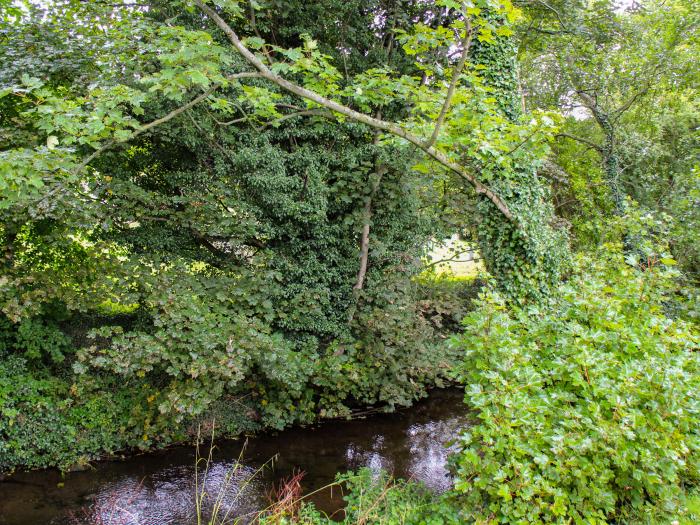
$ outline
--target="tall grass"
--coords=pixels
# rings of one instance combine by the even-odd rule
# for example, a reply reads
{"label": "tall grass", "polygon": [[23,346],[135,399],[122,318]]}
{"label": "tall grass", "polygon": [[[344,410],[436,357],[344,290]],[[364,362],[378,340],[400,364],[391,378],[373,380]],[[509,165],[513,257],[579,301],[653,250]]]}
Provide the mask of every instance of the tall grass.
{"label": "tall grass", "polygon": [[[243,482],[238,484],[235,489],[236,493],[231,500],[229,496],[234,480],[238,480],[238,476],[247,442],[242,448],[238,458],[230,468],[226,470],[222,483],[215,494],[210,494],[207,490],[207,480],[213,460],[215,431],[215,424],[212,424],[209,449],[206,457],[202,456],[200,451],[201,435],[201,429],[198,428],[196,449],[195,472],[195,501],[196,525],[235,525],[257,521],[250,514],[244,515],[232,515],[238,500],[254,480],[262,473],[264,469],[272,464],[275,458],[272,458],[256,469],[252,475],[244,477]],[[207,511],[208,501],[211,501],[211,510]],[[203,463],[203,472],[200,470]]]}

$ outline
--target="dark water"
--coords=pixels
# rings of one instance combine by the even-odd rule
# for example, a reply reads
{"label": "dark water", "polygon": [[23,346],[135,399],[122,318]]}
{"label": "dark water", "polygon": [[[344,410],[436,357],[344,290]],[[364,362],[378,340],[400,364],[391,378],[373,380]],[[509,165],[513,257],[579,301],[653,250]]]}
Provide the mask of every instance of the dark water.
{"label": "dark water", "polygon": [[[241,516],[267,506],[272,487],[299,470],[305,472],[302,484],[306,494],[332,482],[336,472],[366,466],[374,470],[385,469],[396,476],[420,480],[437,492],[447,489],[450,483],[445,466],[448,449],[444,446],[468,421],[461,390],[435,390],[428,399],[395,414],[381,414],[354,421],[331,421],[314,428],[298,428],[250,439],[245,446],[243,441],[218,441],[204,484],[207,494],[224,494],[221,514]],[[118,462],[97,463],[93,470],[62,475],[53,471],[39,471],[19,474],[0,484],[0,525],[94,524],[98,525],[196,525],[195,502],[195,451],[193,447],[179,447]],[[339,489],[323,490],[309,497],[320,508],[330,514],[342,508],[343,502]],[[201,490],[203,474],[203,464],[197,478]],[[209,453],[207,446],[202,449],[203,456]]]}

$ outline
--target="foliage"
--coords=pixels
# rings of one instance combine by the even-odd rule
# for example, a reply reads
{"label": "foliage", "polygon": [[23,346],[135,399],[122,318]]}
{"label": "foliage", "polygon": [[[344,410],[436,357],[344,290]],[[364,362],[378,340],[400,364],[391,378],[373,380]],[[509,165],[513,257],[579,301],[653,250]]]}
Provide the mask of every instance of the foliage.
{"label": "foliage", "polygon": [[[0,471],[51,466],[66,468],[127,448],[147,449],[191,437],[192,429],[216,416],[226,435],[348,415],[360,404],[390,410],[424,396],[428,387],[444,385],[454,367],[480,417],[454,461],[456,488],[447,498],[430,495],[420,486],[364,471],[339,478],[349,488],[347,523],[463,523],[469,519],[518,523],[624,520],[652,508],[669,508],[685,479],[698,480],[698,329],[687,323],[698,319],[698,219],[696,15],[689,0],[673,0],[623,12],[609,2],[525,2],[525,16],[508,1],[220,0],[208,12],[203,2],[0,2],[0,395]],[[457,232],[477,243],[498,288],[473,301],[475,286],[425,277],[426,245]],[[617,243],[571,264],[566,224],[571,222],[577,246],[635,240],[623,256]],[[546,175],[550,152],[565,182],[555,185],[556,217]],[[676,261],[650,240],[666,239],[684,271],[684,282],[672,267]],[[297,518],[308,523],[327,523],[327,518],[305,505]],[[474,305],[454,345],[442,343]],[[227,25],[242,37],[239,48],[221,32]],[[514,29],[521,35],[520,76]]]}
{"label": "foliage", "polygon": [[[148,424],[153,414],[147,399],[153,392],[144,385],[97,379],[79,385],[45,372],[37,372],[24,357],[0,353],[0,472],[9,472],[18,466],[26,468],[43,468],[54,466],[64,469],[83,467],[94,458],[150,443],[148,433],[155,430]],[[161,429],[163,442],[168,439],[165,434],[174,431]]]}
{"label": "foliage", "polygon": [[[420,157],[414,145],[336,112],[319,113],[320,107],[255,73],[210,20],[188,2],[107,3],[66,0],[48,3],[28,1],[2,17],[0,95],[0,295],[6,355],[29,359],[26,376],[83,385],[147,385],[146,405],[136,392],[134,406],[143,412],[128,417],[143,447],[170,441],[173,428],[222,410],[231,399],[244,399],[249,422],[232,416],[228,428],[273,427],[347,414],[360,403],[392,409],[424,395],[429,386],[442,384],[456,354],[439,343],[465,310],[451,290],[434,294],[412,279],[420,273],[427,243],[459,229],[505,229],[509,243],[490,238],[490,251],[504,256],[496,268],[514,299],[528,290],[528,280],[556,281],[558,259],[542,270],[553,252],[544,187],[528,188],[535,174],[506,183],[519,217],[508,226],[488,198],[468,192],[464,174],[478,174],[496,185],[519,165],[534,166],[545,153],[556,120],[544,112],[513,119],[502,110],[500,96],[513,98],[505,85],[496,96],[483,64],[468,63],[466,39],[477,39],[484,48],[499,41],[507,75],[514,75],[509,24],[519,15],[512,5],[480,0],[478,7],[452,2],[339,1],[276,3],[221,2],[219,11],[272,71],[354,110],[383,118],[424,141],[430,137],[443,108],[450,109],[436,134],[434,151],[462,167],[459,175],[431,157]],[[357,287],[364,229],[370,228],[366,275]],[[460,70],[450,50],[458,45],[468,65]],[[62,389],[44,392],[52,406]],[[493,220],[479,225],[473,209]],[[536,284],[532,298],[543,295],[546,287]],[[452,77],[457,86],[446,106]],[[516,203],[519,194],[531,196],[521,205]],[[159,429],[138,434],[140,426]],[[46,453],[46,465],[57,457]]]}
{"label": "foliage", "polygon": [[12,351],[22,354],[30,360],[44,360],[55,363],[61,363],[65,358],[65,353],[71,350],[71,341],[55,324],[42,319],[26,319],[14,326],[7,318],[0,318],[0,352],[7,352]]}
{"label": "foliage", "polygon": [[673,299],[675,272],[670,257],[650,262],[640,269],[624,264],[620,246],[609,245],[594,256],[578,256],[575,274],[560,289],[557,297],[539,306],[507,309],[498,294],[484,293],[477,309],[464,319],[465,333],[453,340],[466,354],[458,375],[466,384],[466,401],[477,410],[479,422],[461,437],[461,450],[455,458],[455,493],[476,518],[520,523],[617,520],[642,513],[651,506],[669,507],[678,495],[683,481],[699,479],[700,408],[696,394],[700,381],[700,341],[696,327],[667,316],[667,306]]}
{"label": "foliage", "polygon": [[700,215],[698,211],[698,202],[700,202],[700,167],[696,166],[687,174],[679,175],[674,181],[674,189],[667,202],[668,213],[674,218],[674,226],[671,232],[672,251],[691,282],[696,288],[700,280],[700,221]]}
{"label": "foliage", "polygon": [[[39,29],[55,36],[64,23],[77,28],[76,45],[61,45],[66,68],[46,71],[33,62],[24,75],[11,71],[3,100],[24,133],[10,134],[1,162],[8,175],[2,203],[7,222],[5,243],[11,250],[17,230],[46,217],[105,248],[106,236],[121,246],[128,234],[146,234],[179,245],[178,255],[207,260],[244,256],[261,249],[270,257],[253,265],[285,260],[274,251],[296,249],[292,259],[310,258],[333,239],[340,253],[327,254],[335,263],[349,260],[366,215],[361,213],[365,200],[393,203],[371,211],[372,222],[381,225],[371,245],[381,264],[385,255],[420,251],[421,238],[440,229],[417,211],[436,198],[429,190],[431,180],[449,178],[443,164],[421,160],[405,145],[374,134],[366,126],[346,125],[342,114],[330,113],[330,121],[313,121],[309,129],[295,129],[304,117],[319,114],[317,104],[288,95],[266,79],[253,78],[237,50],[223,44],[215,29],[203,30],[195,14],[176,3],[167,6],[153,1],[152,9],[67,2],[40,8],[30,3],[29,14],[11,25],[7,56],[15,56],[32,46]],[[378,1],[343,23],[343,31],[309,36],[318,26],[318,10],[302,8],[274,12],[259,5],[249,6],[255,18],[245,19],[240,1],[220,6],[276,75],[285,74],[320,96],[349,101],[357,110],[393,118],[417,137],[428,134],[442,109],[451,111],[442,126],[435,125],[437,159],[465,163],[495,184],[520,162],[535,163],[545,150],[554,121],[539,114],[527,119],[504,118],[497,97],[513,97],[503,85],[494,100],[494,87],[482,77],[483,63],[470,64],[462,73],[448,58],[450,48],[459,44],[467,55],[466,39],[477,39],[485,48],[503,41],[510,33],[507,22],[519,16],[509,3],[497,7],[486,0],[471,8],[454,2],[406,6],[387,17],[377,17],[388,8]],[[559,272],[554,266],[538,269],[561,242],[548,240],[550,210],[530,168],[528,180],[511,181],[503,191],[519,214],[510,226],[503,226],[496,210],[480,229],[506,228],[510,233],[486,240],[484,252],[514,298],[529,288],[522,283],[531,279],[555,281]],[[347,273],[326,263],[320,273],[311,268],[291,268],[290,280],[306,279],[321,314],[337,296],[330,322],[340,319],[353,301]],[[115,18],[115,51],[90,21]],[[350,146],[334,160],[319,155],[342,137]],[[500,45],[506,75],[514,76],[512,45]],[[328,1],[326,17],[353,10],[351,4]],[[381,178],[380,195],[372,196],[373,179],[388,166],[390,175]],[[101,68],[82,67],[85,41],[92,42],[88,56]],[[403,230],[382,217],[382,211],[402,216]],[[436,8],[446,12],[436,29],[428,25]],[[327,201],[329,186],[341,191],[340,202]],[[462,82],[453,96],[448,94],[449,77]],[[530,191],[536,196],[520,206],[517,197]],[[335,185],[335,175],[346,171],[348,183]],[[206,220],[181,211],[201,208]],[[282,299],[296,301],[293,284]],[[175,118],[171,130],[156,128]],[[344,75],[332,64],[343,59]],[[479,200],[489,200],[490,192],[481,192]],[[314,238],[295,242],[300,233]],[[318,283],[318,279],[335,278],[334,283]],[[168,24],[173,14],[182,25]],[[184,143],[195,156],[183,155]],[[369,30],[380,19],[379,33]],[[179,183],[164,175],[178,173]],[[331,326],[318,327],[326,337]],[[348,33],[357,32],[348,48]],[[505,171],[491,169],[491,164],[501,165]],[[287,28],[278,36],[273,28]]]}
{"label": "foliage", "polygon": [[[555,223],[548,188],[538,176],[536,170],[542,158],[516,158],[510,164],[495,162],[486,169],[493,170],[493,184],[497,191],[510,202],[517,218],[515,224],[500,220],[483,201],[478,204],[482,217],[477,237],[488,269],[506,296],[517,302],[537,301],[547,296],[552,286],[558,283],[568,263],[568,244],[567,232]],[[500,111],[509,119],[516,121],[523,117],[518,97],[517,70],[515,44],[512,39],[498,37],[492,43],[476,43],[473,53],[476,64],[483,69],[486,83],[491,89]],[[521,141],[513,147],[517,150],[532,139],[532,134],[523,133]]]}
{"label": "foliage", "polygon": [[[336,513],[332,518],[317,510],[312,504],[305,501],[303,496],[280,510],[279,506],[273,501],[272,507],[259,513],[260,525],[329,525],[336,523],[351,525],[373,524],[390,525],[455,525],[475,522],[466,509],[460,506],[451,493],[436,495],[418,482],[392,479],[386,472],[363,468],[358,471],[337,475],[334,485],[340,485],[346,505],[342,521]],[[655,508],[653,513],[643,518],[626,521],[632,525],[667,525],[671,524],[692,525],[700,514],[700,499],[693,489],[682,495],[677,507],[668,513]]]}
{"label": "foliage", "polygon": [[[407,290],[396,289],[381,300],[374,299],[354,322],[364,330],[363,337],[333,344],[321,355],[312,341],[293,349],[283,347],[291,343],[266,335],[257,318],[241,319],[232,300],[256,298],[238,283],[219,306],[193,300],[204,295],[181,289],[191,281],[174,279],[165,285],[160,274],[150,297],[155,301],[165,293],[157,318],[140,321],[126,309],[104,304],[102,318],[70,319],[70,335],[57,324],[34,318],[17,325],[4,318],[0,342],[0,411],[2,415],[0,426],[0,471],[56,466],[64,469],[128,449],[148,449],[191,438],[198,422],[206,424],[215,418],[223,437],[268,428],[280,429],[290,424],[312,422],[321,417],[347,416],[358,405],[382,407],[387,410],[396,405],[406,405],[425,395],[428,385],[442,385],[458,354],[440,342],[464,314],[463,298],[473,294],[470,283],[439,282],[411,286],[419,300],[408,302]],[[150,335],[133,327],[141,322],[148,323]],[[115,332],[110,344],[105,345],[105,330]],[[227,339],[221,333],[237,341],[235,348],[227,349]],[[235,359],[234,365],[221,367],[221,359]],[[197,334],[196,344],[184,338],[188,333]],[[85,347],[76,351],[77,341],[84,341]],[[90,362],[94,371],[88,372],[85,362]],[[87,335],[93,325],[95,338]],[[222,287],[220,279],[212,285]]]}
{"label": "foliage", "polygon": [[642,208],[653,215],[669,214],[684,219],[669,234],[673,252],[688,276],[696,280],[697,266],[693,255],[697,243],[693,236],[698,207],[687,208],[687,194],[692,191],[692,171],[697,163],[698,148],[697,65],[698,42],[697,35],[698,13],[694,2],[683,0],[660,2],[655,0],[623,6],[613,1],[587,3],[569,0],[558,0],[546,3],[527,1],[523,23],[519,25],[521,77],[527,107],[540,110],[557,109],[567,116],[558,133],[549,163],[559,167],[554,193],[557,212],[572,224],[575,243],[591,250],[606,237],[607,220],[611,214],[624,215],[630,196]]}
{"label": "foliage", "polygon": [[342,522],[327,516],[315,509],[312,504],[304,503],[295,515],[262,517],[260,521],[261,525],[278,525],[295,523],[307,525],[330,525],[335,523],[352,524],[405,525],[443,525],[460,523],[458,510],[446,503],[445,499],[433,494],[419,483],[392,479],[383,471],[376,472],[364,467],[358,471],[338,475],[335,482],[341,485],[346,503],[345,514]]}

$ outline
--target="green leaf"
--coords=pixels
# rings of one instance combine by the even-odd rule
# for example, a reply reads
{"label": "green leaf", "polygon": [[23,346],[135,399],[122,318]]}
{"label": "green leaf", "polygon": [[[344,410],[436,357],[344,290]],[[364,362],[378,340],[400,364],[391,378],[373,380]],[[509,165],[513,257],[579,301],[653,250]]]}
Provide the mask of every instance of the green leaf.
{"label": "green leaf", "polygon": [[674,266],[678,264],[676,260],[673,258],[669,257],[665,257],[660,259],[660,262],[665,265],[670,266]]}
{"label": "green leaf", "polygon": [[262,48],[265,44],[265,40],[259,37],[248,37],[244,40],[244,44],[248,47],[252,49],[257,50],[262,49]]}
{"label": "green leaf", "polygon": [[210,85],[210,80],[205,74],[198,70],[189,70],[188,73],[189,78],[192,83],[206,87]]}

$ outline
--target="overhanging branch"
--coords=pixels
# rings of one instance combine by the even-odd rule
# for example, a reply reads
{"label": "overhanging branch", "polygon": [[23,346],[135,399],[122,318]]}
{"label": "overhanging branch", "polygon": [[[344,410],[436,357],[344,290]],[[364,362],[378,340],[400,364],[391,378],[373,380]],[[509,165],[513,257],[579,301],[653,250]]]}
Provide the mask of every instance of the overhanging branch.
{"label": "overhanging branch", "polygon": [[412,143],[437,162],[463,178],[474,187],[475,191],[490,200],[505,217],[512,221],[514,217],[505,202],[489,188],[459,165],[452,161],[443,153],[431,146],[426,145],[425,141],[394,123],[389,122],[361,113],[290,81],[274,73],[242,43],[235,31],[221,17],[217,12],[200,0],[195,0],[196,5],[222,30],[233,46],[242,57],[257,69],[261,77],[274,83],[289,92],[357,122],[365,124],[376,129],[381,130]]}
{"label": "overhanging branch", "polygon": [[[74,175],[78,175],[90,162],[103,153],[118,144],[133,139],[147,131],[173,119],[201,102],[207,98],[214,92],[221,87],[221,84],[214,84],[210,88],[187,103],[179,107],[162,117],[148,123],[135,130],[127,139],[122,141],[112,140],[107,142],[84,159],[82,163],[73,171]],[[244,72],[231,75],[227,77],[228,81],[236,80],[244,78],[252,78],[259,77],[260,74],[253,72]]]}

